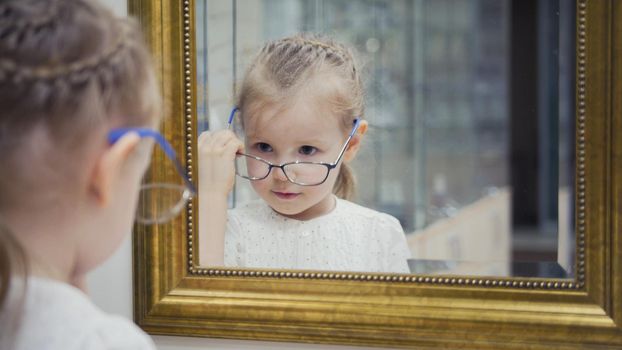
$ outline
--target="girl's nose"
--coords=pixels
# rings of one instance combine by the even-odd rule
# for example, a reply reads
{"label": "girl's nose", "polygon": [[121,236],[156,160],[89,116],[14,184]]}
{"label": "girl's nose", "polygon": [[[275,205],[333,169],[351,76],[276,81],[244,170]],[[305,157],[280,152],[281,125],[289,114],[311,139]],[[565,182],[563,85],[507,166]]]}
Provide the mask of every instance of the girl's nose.
{"label": "girl's nose", "polygon": [[288,181],[288,179],[284,172],[285,171],[281,168],[273,168],[272,173],[273,178],[279,181]]}

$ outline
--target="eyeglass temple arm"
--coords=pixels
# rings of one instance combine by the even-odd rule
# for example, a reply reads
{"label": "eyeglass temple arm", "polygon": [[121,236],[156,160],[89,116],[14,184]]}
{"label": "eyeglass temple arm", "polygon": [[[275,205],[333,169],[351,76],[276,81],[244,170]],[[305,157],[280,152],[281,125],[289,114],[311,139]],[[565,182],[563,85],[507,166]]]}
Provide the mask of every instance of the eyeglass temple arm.
{"label": "eyeglass temple arm", "polygon": [[341,150],[337,159],[333,164],[334,165],[335,165],[339,162],[348,146],[350,141],[356,132],[358,128],[360,123],[360,119],[359,118],[355,118],[353,122],[353,127],[348,137]]}
{"label": "eyeglass temple arm", "polygon": [[151,137],[157,142],[164,152],[173,163],[176,169],[183,179],[186,186],[191,190],[193,194],[197,193],[196,187],[194,185],[187,176],[183,167],[178,159],[174,150],[172,147],[160,133],[152,129],[146,128],[118,128],[110,131],[108,135],[108,140],[110,144],[117,142],[122,136],[130,132],[136,132],[141,137]]}
{"label": "eyeglass temple arm", "polygon": [[227,128],[229,131],[232,127],[233,120],[236,112],[240,110],[239,109],[238,107],[234,107],[231,112],[229,117],[228,122]]}

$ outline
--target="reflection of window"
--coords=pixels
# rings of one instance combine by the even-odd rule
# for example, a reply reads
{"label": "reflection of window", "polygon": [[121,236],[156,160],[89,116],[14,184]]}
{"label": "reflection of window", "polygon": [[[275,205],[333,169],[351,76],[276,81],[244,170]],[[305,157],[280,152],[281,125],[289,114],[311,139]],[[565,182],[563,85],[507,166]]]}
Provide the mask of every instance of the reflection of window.
{"label": "reflection of window", "polygon": [[[513,11],[516,0],[390,0],[360,1],[338,0],[267,0],[197,1],[197,41],[198,107],[200,128],[221,127],[231,106],[234,82],[239,79],[256,50],[266,41],[303,31],[322,32],[354,46],[367,73],[367,118],[372,126],[364,148],[354,165],[358,170],[359,192],[357,202],[397,216],[407,232],[423,229],[498,190],[511,187],[512,129],[520,117],[511,110],[511,74],[520,62],[510,61],[510,53],[517,46],[510,40],[512,21],[518,17]],[[243,198],[253,192],[239,185],[236,197]],[[550,42],[546,48],[555,52],[558,42]],[[542,189],[533,187],[514,190],[535,192]],[[548,174],[556,178],[558,172],[553,166]],[[572,140],[566,140],[564,152]],[[524,38],[533,41],[535,36]]]}

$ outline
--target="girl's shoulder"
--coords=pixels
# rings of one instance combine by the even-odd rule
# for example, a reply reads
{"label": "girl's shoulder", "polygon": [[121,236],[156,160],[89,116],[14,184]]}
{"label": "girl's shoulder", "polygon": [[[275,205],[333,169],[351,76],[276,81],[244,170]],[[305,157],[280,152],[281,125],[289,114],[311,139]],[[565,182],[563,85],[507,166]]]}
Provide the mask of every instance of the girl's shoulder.
{"label": "girl's shoulder", "polygon": [[132,322],[124,317],[108,314],[99,309],[83,292],[72,286],[60,282],[44,279],[30,277],[26,286],[24,305],[22,317],[16,339],[16,349],[86,349],[156,349],[150,337]]}
{"label": "girl's shoulder", "polygon": [[386,228],[392,228],[401,231],[403,231],[398,219],[389,214],[381,212],[375,210],[349,201],[344,199],[337,198],[337,203],[338,215],[341,216],[348,221],[354,221],[375,227]]}

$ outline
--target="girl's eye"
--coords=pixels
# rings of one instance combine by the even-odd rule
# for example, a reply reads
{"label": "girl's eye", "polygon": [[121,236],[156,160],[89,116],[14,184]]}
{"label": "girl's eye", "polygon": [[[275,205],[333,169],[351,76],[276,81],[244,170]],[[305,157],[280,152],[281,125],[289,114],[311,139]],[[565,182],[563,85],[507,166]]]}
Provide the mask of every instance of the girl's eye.
{"label": "girl's eye", "polygon": [[261,142],[256,144],[256,148],[261,152],[270,152],[272,151],[272,147],[269,144]]}
{"label": "girl's eye", "polygon": [[317,148],[307,145],[303,145],[305,146],[301,146],[299,150],[299,153],[303,155],[308,156],[315,154],[317,152]]}

